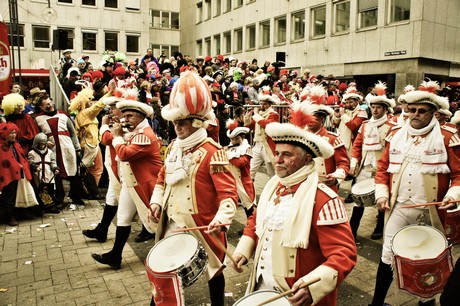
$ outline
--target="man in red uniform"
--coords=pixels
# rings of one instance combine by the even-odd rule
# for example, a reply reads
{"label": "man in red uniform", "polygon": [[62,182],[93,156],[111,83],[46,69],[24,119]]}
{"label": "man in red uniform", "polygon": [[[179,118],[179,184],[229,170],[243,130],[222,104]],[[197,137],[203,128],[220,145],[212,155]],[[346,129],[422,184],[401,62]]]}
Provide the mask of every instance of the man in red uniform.
{"label": "man in red uniform", "polygon": [[122,111],[124,120],[123,125],[115,122],[110,130],[113,137],[112,143],[119,161],[119,174],[122,185],[120,193],[117,215],[117,226],[114,246],[110,252],[101,255],[92,253],[92,257],[97,261],[117,269],[121,268],[122,251],[131,231],[131,222],[137,212],[143,224],[149,232],[154,233],[156,225],[147,221],[147,212],[150,200],[162,163],[160,155],[160,147],[156,136],[145,117],[152,115],[153,109],[145,103],[131,100],[122,100],[115,105]]}
{"label": "man in red uniform", "polygon": [[[368,179],[374,178],[377,166],[377,162],[381,157],[385,144],[385,139],[390,129],[397,124],[386,117],[390,108],[395,108],[395,101],[386,97],[386,84],[379,82],[374,88],[377,95],[368,96],[369,102],[372,112],[372,116],[370,120],[364,122],[360,128],[357,136],[353,144],[350,170],[350,174],[356,177],[356,183]],[[358,227],[364,212],[364,206],[358,206],[354,205],[352,215],[350,221],[350,225],[356,241]],[[384,216],[383,212],[378,212],[377,223],[373,232],[370,239],[380,239],[383,234]]]}
{"label": "man in red uniform", "polygon": [[[256,212],[251,216],[234,253],[233,258],[237,262],[236,271],[241,272],[241,267],[255,254],[253,267],[248,286],[247,293],[259,290],[276,288],[281,291],[293,290],[293,294],[288,301],[293,305],[337,305],[337,287],[353,268],[356,262],[356,248],[349,225],[345,207],[336,193],[324,184],[319,183],[313,159],[317,157],[330,158],[335,151],[326,139],[305,130],[305,124],[300,124],[298,116],[291,112],[293,124],[272,123],[268,125],[266,131],[276,144],[275,170],[276,174],[266,185],[261,195]],[[316,277],[320,280],[304,288],[300,288],[301,284],[312,282]]]}
{"label": "man in red uniform", "polygon": [[269,86],[263,86],[262,92],[259,96],[259,100],[260,108],[254,108],[254,110],[247,113],[244,117],[244,125],[254,131],[253,157],[251,161],[251,177],[254,179],[257,172],[261,165],[264,163],[267,169],[267,173],[271,178],[274,174],[274,150],[275,146],[273,141],[265,132],[265,128],[269,123],[278,122],[280,118],[278,113],[271,107],[274,102],[274,99],[271,94]]}
{"label": "man in red uniform", "polygon": [[[148,218],[158,222],[158,227],[156,237],[157,242],[170,235],[172,230],[179,228],[202,226],[207,226],[207,231],[190,231],[201,243],[208,254],[208,265],[204,274],[207,278],[212,305],[224,306],[224,294],[225,280],[222,272],[225,266],[225,253],[219,246],[218,239],[222,245],[227,243],[225,229],[220,224],[231,223],[236,211],[236,205],[238,198],[235,179],[228,169],[229,163],[224,150],[215,142],[206,135],[206,121],[214,119],[211,94],[204,80],[195,72],[185,71],[175,83],[171,93],[170,103],[161,110],[163,118],[172,121],[177,137],[168,148],[164,166],[160,172],[158,180],[151,198],[151,208]],[[158,279],[151,282],[154,288],[152,302],[157,301],[164,296],[161,292],[169,289],[158,285]],[[177,301],[183,299],[180,295],[174,295]],[[166,301],[171,303],[175,305],[174,301]]]}
{"label": "man in red uniform", "polygon": [[[435,111],[439,109],[445,109],[449,107],[448,100],[435,94],[438,83],[430,81],[421,83],[419,90],[408,92],[404,97],[408,104],[409,116],[409,123],[392,129],[386,139],[386,146],[382,156],[378,162],[375,179],[376,187],[375,195],[377,208],[385,212],[384,241],[381,260],[379,264],[372,306],[382,305],[393,279],[392,263],[394,258],[391,242],[395,235],[402,227],[418,223],[420,219],[443,232],[443,210],[452,206],[448,201],[460,199],[460,152],[459,139],[455,134],[455,130],[445,126],[441,128],[434,115]],[[443,201],[438,210],[435,206],[411,208],[405,208],[406,205],[432,202]],[[419,303],[419,305],[434,305],[434,300]],[[434,281],[442,281],[440,278]]]}

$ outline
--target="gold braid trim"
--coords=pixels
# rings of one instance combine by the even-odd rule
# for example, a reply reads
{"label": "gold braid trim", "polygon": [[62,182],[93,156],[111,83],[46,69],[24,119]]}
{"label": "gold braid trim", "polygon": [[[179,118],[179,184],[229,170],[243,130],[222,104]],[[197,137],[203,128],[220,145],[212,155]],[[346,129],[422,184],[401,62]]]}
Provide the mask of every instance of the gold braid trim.
{"label": "gold braid trim", "polygon": [[210,173],[218,173],[231,171],[229,169],[229,162],[226,154],[224,150],[220,149],[215,152],[211,158],[210,165]]}

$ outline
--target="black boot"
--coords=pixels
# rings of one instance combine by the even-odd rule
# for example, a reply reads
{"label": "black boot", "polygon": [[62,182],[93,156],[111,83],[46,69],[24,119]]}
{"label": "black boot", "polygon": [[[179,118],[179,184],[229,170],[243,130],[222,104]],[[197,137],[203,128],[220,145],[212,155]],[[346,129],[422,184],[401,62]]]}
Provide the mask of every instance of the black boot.
{"label": "black boot", "polygon": [[364,207],[360,206],[354,206],[353,208],[352,215],[349,222],[355,241],[356,241],[357,235],[357,231],[359,227],[364,211]]}
{"label": "black boot", "polygon": [[138,234],[134,240],[136,243],[143,242],[148,240],[156,238],[155,237],[155,233],[151,233],[146,229],[144,225],[142,225],[142,229],[140,233]]}
{"label": "black boot", "polygon": [[89,238],[97,239],[100,242],[105,242],[107,239],[107,235],[109,227],[111,223],[117,212],[118,206],[114,206],[108,205],[106,204],[104,208],[103,215],[101,221],[94,230],[84,230],[82,231],[83,235]]}
{"label": "black boot", "polygon": [[219,275],[215,276],[211,279],[208,281],[209,293],[210,291],[211,306],[224,306],[224,297],[225,283],[225,279],[223,273]]}
{"label": "black boot", "polygon": [[380,260],[377,273],[376,279],[376,283],[374,291],[374,294],[371,306],[379,306],[384,305],[384,301],[386,297],[388,291],[393,279],[393,273],[390,265],[385,264]]}
{"label": "black boot", "polygon": [[121,265],[122,255],[122,251],[131,231],[131,226],[117,226],[116,233],[115,242],[112,250],[109,252],[101,255],[93,253],[92,255],[93,259],[94,259],[100,263],[108,265],[115,269],[120,269]]}
{"label": "black boot", "polygon": [[371,239],[376,240],[381,239],[383,235],[384,221],[384,212],[380,211],[378,211],[377,219],[377,223],[375,228],[372,234],[371,235]]}

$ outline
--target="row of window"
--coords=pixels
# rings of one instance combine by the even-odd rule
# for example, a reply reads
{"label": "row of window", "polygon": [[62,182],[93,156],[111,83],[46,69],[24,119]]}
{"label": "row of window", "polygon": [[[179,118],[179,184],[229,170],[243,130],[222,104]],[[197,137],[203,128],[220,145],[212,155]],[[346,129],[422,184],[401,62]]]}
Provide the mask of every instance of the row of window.
{"label": "row of window", "polygon": [[[253,50],[257,47],[256,32],[258,26],[259,33],[258,42],[259,48],[269,47],[271,44],[278,45],[286,43],[288,38],[288,20],[286,15],[274,18],[274,32],[272,36],[271,31],[271,20],[259,21],[257,28],[255,24],[245,26],[245,47],[247,51]],[[232,40],[232,31],[227,31],[222,34],[223,46],[221,46],[221,34],[213,35],[215,51],[212,50],[211,37],[197,40],[197,54],[226,54],[243,51],[243,28],[233,29],[233,43]],[[362,29],[377,27],[378,7],[378,0],[357,0],[357,29]],[[333,25],[331,28],[333,34],[338,34],[350,32],[350,0],[335,1],[332,6],[332,13]],[[313,7],[310,12],[310,37],[313,39],[325,37],[326,33],[326,4]],[[410,20],[410,0],[388,0],[387,20],[387,24]],[[290,39],[292,43],[306,39],[306,15],[305,10],[290,13]]]}
{"label": "row of window", "polygon": [[[125,0],[126,3],[125,8],[131,10],[140,10],[140,1],[142,0]],[[118,0],[103,0],[104,4],[104,8],[118,9]],[[81,4],[84,6],[91,6],[95,7],[96,5],[96,0],[81,0]],[[76,0],[57,0],[58,3],[65,4],[75,4]]]}
{"label": "row of window", "polygon": [[[82,29],[81,36],[81,50],[86,51],[108,50],[119,51],[119,32],[109,31],[104,31],[104,45],[102,46],[98,45],[98,30],[89,30]],[[37,25],[32,25],[32,48],[49,49],[53,42],[51,32],[51,28],[47,26]],[[13,46],[25,47],[25,31],[24,33],[25,25],[20,23],[17,28],[12,27],[8,23],[9,33],[9,43]],[[125,50],[129,53],[139,53],[139,46],[140,34],[136,33],[127,33]],[[59,28],[67,33],[67,39],[66,48],[69,49],[80,49],[80,48],[75,48],[75,33],[74,29],[66,28]]]}
{"label": "row of window", "polygon": [[152,10],[152,9],[149,11],[150,15],[150,27],[152,28],[173,29],[179,29],[179,13],[174,12],[164,11]]}
{"label": "row of window", "polygon": [[[196,22],[198,23],[203,21],[203,17],[205,21],[206,20],[211,19],[212,16],[218,16],[222,13],[225,13],[231,11],[233,7],[234,9],[242,7],[244,3],[244,0],[213,0],[214,5],[211,4],[211,0],[204,0],[204,1],[197,3],[197,18]],[[247,3],[251,3],[257,0],[247,0]]]}

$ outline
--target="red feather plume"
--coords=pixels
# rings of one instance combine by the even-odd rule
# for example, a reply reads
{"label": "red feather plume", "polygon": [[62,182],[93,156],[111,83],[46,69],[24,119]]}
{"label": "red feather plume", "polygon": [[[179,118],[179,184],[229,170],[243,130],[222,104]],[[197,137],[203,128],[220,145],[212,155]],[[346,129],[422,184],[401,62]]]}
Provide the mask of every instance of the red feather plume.
{"label": "red feather plume", "polygon": [[313,123],[317,120],[315,116],[312,114],[307,114],[300,109],[296,109],[298,110],[291,110],[291,115],[290,122],[295,125],[303,129],[305,129],[309,124]]}
{"label": "red feather plume", "polygon": [[232,131],[236,128],[238,127],[238,121],[236,120],[230,119],[226,121],[226,128],[231,131]]}

